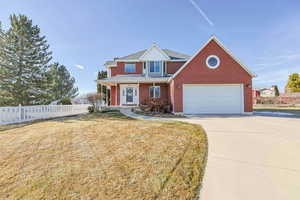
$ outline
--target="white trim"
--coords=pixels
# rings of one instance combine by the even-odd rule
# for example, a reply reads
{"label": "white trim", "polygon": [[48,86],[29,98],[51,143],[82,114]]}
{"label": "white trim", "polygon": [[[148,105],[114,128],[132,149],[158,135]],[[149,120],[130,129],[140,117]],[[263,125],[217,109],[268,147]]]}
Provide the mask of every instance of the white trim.
{"label": "white trim", "polygon": [[142,62],[142,61],[137,59],[133,60],[129,60],[128,58],[128,60],[124,59],[125,60],[119,59],[121,60],[115,60],[116,64],[118,62]]}
{"label": "white trim", "polygon": [[[134,104],[138,105],[139,103],[139,84],[120,84],[120,105],[127,104],[125,105]],[[126,91],[125,94],[125,101],[124,98],[123,93],[123,89],[127,89],[125,88],[130,87],[135,89],[136,91],[136,96],[134,93],[135,91],[133,91],[133,101],[134,102],[130,103],[126,102]]]}
{"label": "white trim", "polygon": [[253,115],[253,112],[243,112],[244,115]]}
{"label": "white trim", "polygon": [[[122,59],[124,60],[121,59],[119,60],[115,60],[116,64],[118,62],[144,62],[144,60],[134,59],[136,60],[130,60]],[[189,60],[187,59],[179,59],[175,60],[177,59],[173,60],[169,59],[170,60],[166,60],[164,61],[173,62],[185,62]],[[115,67],[118,65],[109,65],[109,67]]]}
{"label": "white trim", "polygon": [[182,112],[171,112],[175,115],[182,116],[184,116],[184,113]]}
{"label": "white trim", "polygon": [[106,68],[115,67],[117,67],[117,64],[114,64],[110,65],[105,65]]}
{"label": "white trim", "polygon": [[[159,98],[161,97],[161,87],[159,86],[155,86],[155,84],[154,82],[152,86],[149,86],[149,98]],[[155,88],[159,88],[159,96],[157,97],[155,95]],[[153,93],[154,91],[153,95],[154,93],[154,97],[151,97],[151,93],[150,90],[153,86],[154,90]]]}
{"label": "white trim", "polygon": [[[127,73],[136,73],[137,72],[136,67],[136,63],[124,63],[124,72]],[[128,70],[128,66],[129,67],[128,65],[132,65],[130,66],[135,68],[134,69],[133,71],[127,71],[126,70],[126,64],[127,66],[127,70]]]}
{"label": "white trim", "polygon": [[175,59],[173,60],[165,60],[168,62],[185,62],[189,60],[190,59],[176,59],[178,60]]}
{"label": "white trim", "polygon": [[[245,102],[244,89],[244,84],[240,83],[242,84],[182,84],[182,109],[184,109],[184,87],[187,86],[198,86],[196,85],[201,86],[240,86],[241,91],[241,95],[240,110],[240,114],[244,114],[245,107],[244,100]],[[229,112],[228,114],[230,114]],[[184,111],[183,112],[184,114]]]}
{"label": "white trim", "polygon": [[233,55],[229,50],[225,48],[222,44],[216,37],[217,36],[212,36],[195,54],[178,70],[177,71],[169,80],[169,81],[173,79],[189,64],[204,48],[213,40],[227,53],[242,67],[245,71],[253,77],[256,77],[256,74],[252,73],[249,69],[236,58]]}
{"label": "white trim", "polygon": [[[155,76],[159,76],[157,77],[163,76],[163,65],[164,61],[160,60],[153,60],[149,61],[146,61],[147,64],[146,67],[148,71],[148,74],[146,75],[150,76],[148,75],[152,76],[150,75]],[[159,72],[151,72],[150,69],[151,69],[150,67],[150,63],[153,62],[159,62],[160,64]],[[155,67],[154,68],[155,70]]]}
{"label": "white trim", "polygon": [[165,59],[163,60],[170,60],[170,57],[161,49],[156,45],[158,44],[153,43],[151,47],[147,49],[144,53],[139,59],[140,60],[144,60],[144,59],[147,55],[150,52],[154,49],[158,50]]}
{"label": "white trim", "polygon": [[[215,69],[219,67],[220,63],[220,60],[218,56],[214,55],[211,55],[206,58],[206,63],[207,67],[211,69]],[[210,58],[214,58],[218,61],[217,62],[216,66],[210,66],[209,61],[208,63],[209,59],[212,59]]]}

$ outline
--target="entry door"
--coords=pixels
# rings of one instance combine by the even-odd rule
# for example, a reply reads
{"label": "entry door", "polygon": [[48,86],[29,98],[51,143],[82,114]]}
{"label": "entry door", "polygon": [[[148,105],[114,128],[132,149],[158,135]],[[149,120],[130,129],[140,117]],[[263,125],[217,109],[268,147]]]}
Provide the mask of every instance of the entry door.
{"label": "entry door", "polygon": [[136,85],[132,85],[134,84],[130,85],[121,85],[120,88],[120,95],[121,105],[136,104],[138,104],[139,100],[138,95],[138,88],[140,88]]}
{"label": "entry door", "polygon": [[132,104],[135,102],[133,101],[134,95],[134,88],[132,87],[127,87],[126,90],[126,104]]}

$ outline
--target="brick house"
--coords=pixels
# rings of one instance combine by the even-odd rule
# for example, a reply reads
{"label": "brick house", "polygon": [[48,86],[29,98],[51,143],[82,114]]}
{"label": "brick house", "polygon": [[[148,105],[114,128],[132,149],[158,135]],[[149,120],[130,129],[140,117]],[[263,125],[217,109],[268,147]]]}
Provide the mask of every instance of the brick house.
{"label": "brick house", "polygon": [[108,78],[98,80],[98,83],[108,86],[110,92],[111,106],[137,106],[142,102],[149,98],[159,98],[167,101],[171,103],[173,113],[180,114],[239,114],[252,113],[252,79],[255,75],[244,65],[234,57],[230,51],[225,48],[217,38],[214,36],[207,41],[207,43],[192,56],[190,56],[167,49],[161,49],[155,43],[148,49],[137,52],[124,57],[114,59],[105,63],[108,73]]}

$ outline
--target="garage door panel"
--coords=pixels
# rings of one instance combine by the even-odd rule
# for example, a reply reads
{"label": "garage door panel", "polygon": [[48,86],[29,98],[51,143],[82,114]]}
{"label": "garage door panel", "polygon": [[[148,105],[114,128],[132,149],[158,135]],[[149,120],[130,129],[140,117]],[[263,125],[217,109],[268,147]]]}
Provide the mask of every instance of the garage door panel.
{"label": "garage door panel", "polygon": [[229,113],[235,114],[242,113],[243,107],[243,93],[241,85],[183,85],[183,109],[184,113],[189,114],[231,114]]}

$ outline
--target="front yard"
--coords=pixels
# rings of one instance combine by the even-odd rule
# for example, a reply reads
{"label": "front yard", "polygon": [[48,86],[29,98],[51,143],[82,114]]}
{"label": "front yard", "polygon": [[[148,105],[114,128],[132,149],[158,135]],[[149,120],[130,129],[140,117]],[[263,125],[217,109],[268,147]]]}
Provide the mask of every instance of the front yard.
{"label": "front yard", "polygon": [[59,120],[52,120],[34,123],[23,126],[0,126],[0,164],[0,199],[123,199],[192,199],[197,193],[203,177],[207,153],[207,140],[204,132],[200,126],[179,122],[170,122],[146,121],[129,119],[117,112],[110,112],[102,114],[96,114]]}

